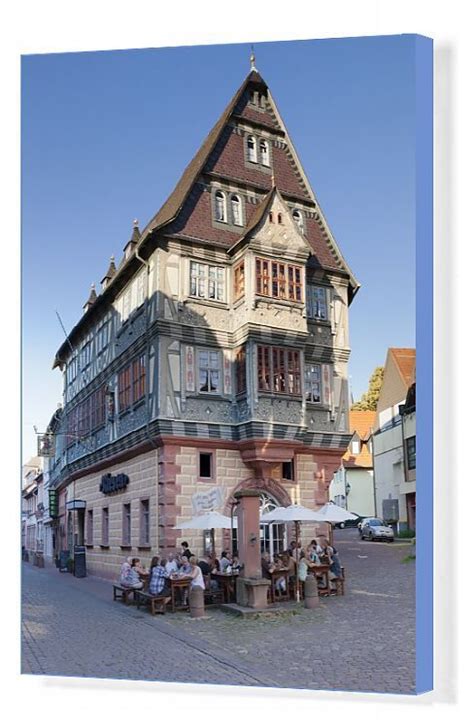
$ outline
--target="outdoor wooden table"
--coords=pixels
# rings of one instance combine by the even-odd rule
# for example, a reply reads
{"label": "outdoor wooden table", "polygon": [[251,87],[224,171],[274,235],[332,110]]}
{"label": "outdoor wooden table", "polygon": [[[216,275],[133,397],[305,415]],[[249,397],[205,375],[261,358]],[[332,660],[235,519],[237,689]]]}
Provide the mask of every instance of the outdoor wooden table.
{"label": "outdoor wooden table", "polygon": [[216,580],[223,590],[224,596],[224,603],[229,603],[235,600],[235,593],[237,573],[228,574],[223,572],[213,572],[210,576],[211,578]]}
{"label": "outdoor wooden table", "polygon": [[318,586],[318,590],[320,594],[326,595],[330,596],[330,582],[329,573],[330,569],[329,565],[321,564],[315,564],[308,567],[310,571],[314,574],[315,578],[322,577],[324,578],[324,586],[322,587]]}
{"label": "outdoor wooden table", "polygon": [[166,581],[170,588],[171,604],[171,608],[172,612],[179,610],[188,610],[188,604],[183,604],[183,599],[181,599],[181,603],[178,604],[176,600],[176,591],[179,589],[182,597],[182,589],[189,588],[190,584],[192,580],[190,576],[181,576],[177,578],[171,578],[167,577]]}
{"label": "outdoor wooden table", "polygon": [[[269,572],[269,577],[271,581],[270,594],[271,602],[282,601],[288,601],[290,597],[289,592],[289,568],[285,567],[286,568],[276,569]],[[276,585],[278,581],[282,576],[285,580],[286,587],[284,595],[277,593]]]}

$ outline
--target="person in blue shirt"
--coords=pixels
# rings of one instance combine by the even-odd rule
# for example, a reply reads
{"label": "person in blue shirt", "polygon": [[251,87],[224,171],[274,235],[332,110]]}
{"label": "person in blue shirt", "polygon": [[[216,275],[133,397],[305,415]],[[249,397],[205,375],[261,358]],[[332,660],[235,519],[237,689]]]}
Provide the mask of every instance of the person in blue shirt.
{"label": "person in blue shirt", "polygon": [[166,569],[165,570],[166,562],[165,558],[160,560],[156,555],[152,560],[150,568],[150,574],[149,593],[155,596],[161,596],[170,597],[170,590],[165,581],[167,576]]}

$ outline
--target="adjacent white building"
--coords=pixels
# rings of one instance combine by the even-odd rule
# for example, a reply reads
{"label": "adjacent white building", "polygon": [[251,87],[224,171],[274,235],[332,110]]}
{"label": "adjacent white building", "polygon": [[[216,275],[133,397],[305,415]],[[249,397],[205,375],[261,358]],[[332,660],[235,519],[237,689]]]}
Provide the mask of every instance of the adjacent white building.
{"label": "adjacent white building", "polygon": [[376,419],[376,411],[350,411],[349,416],[350,431],[354,433],[348,448],[341,461],[341,465],[334,475],[330,488],[330,497],[336,504],[349,510],[355,514],[368,517],[375,515],[374,481],[373,474],[373,463],[371,435]]}
{"label": "adjacent white building", "polygon": [[376,515],[396,526],[398,530],[416,529],[416,423],[415,378],[416,354],[415,349],[391,349],[387,353],[383,383],[378,404],[376,423],[377,428],[373,435],[374,481]]}

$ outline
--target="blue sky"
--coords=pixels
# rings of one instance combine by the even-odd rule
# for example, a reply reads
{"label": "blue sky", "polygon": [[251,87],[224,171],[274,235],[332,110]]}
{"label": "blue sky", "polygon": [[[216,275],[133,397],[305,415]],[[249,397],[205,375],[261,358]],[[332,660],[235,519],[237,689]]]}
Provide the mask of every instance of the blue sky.
{"label": "blue sky", "polygon": [[[33,424],[43,431],[62,393],[61,374],[51,370],[53,357],[64,337],[56,316],[58,310],[68,331],[78,321],[93,281],[99,287],[112,253],[119,260],[136,216],[142,228],[161,206],[189,161],[249,70],[249,45],[236,45],[25,56],[22,65],[22,279],[23,301],[23,397],[24,459],[35,453]],[[268,84],[317,197],[342,252],[362,286],[350,308],[351,378],[354,397],[359,398],[374,367],[383,364],[388,346],[415,346],[415,76],[413,35],[265,43],[255,44],[256,66]]]}

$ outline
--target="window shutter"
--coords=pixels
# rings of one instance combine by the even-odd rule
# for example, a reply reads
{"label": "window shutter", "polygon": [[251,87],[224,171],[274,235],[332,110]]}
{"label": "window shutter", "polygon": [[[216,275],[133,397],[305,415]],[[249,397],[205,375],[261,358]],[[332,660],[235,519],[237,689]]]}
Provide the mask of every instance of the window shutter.
{"label": "window shutter", "polygon": [[322,394],[323,404],[332,407],[332,393],[331,389],[332,381],[331,373],[332,366],[328,364],[322,364],[321,368],[322,376]]}
{"label": "window shutter", "polygon": [[185,387],[186,391],[191,392],[195,392],[195,372],[194,349],[192,346],[185,346]]}
{"label": "window shutter", "polygon": [[230,351],[223,351],[223,395],[231,395],[231,366]]}

